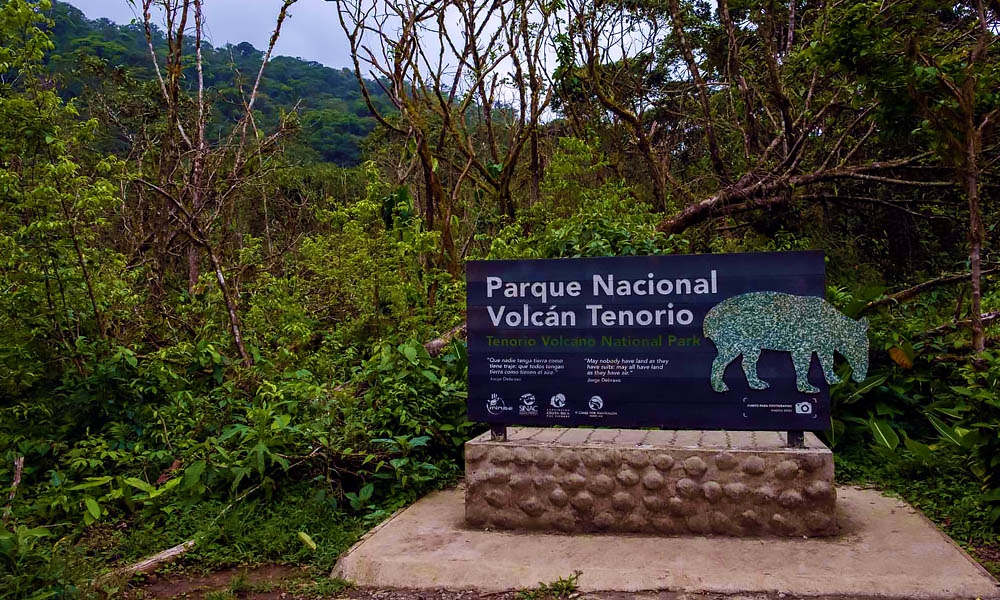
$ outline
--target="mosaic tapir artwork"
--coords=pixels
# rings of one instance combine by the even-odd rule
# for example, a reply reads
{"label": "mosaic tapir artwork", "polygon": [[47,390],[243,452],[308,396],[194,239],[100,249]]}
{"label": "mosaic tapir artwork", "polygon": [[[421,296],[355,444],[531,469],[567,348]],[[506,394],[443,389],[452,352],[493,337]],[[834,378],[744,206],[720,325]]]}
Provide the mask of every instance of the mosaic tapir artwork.
{"label": "mosaic tapir artwork", "polygon": [[813,352],[817,354],[827,383],[834,384],[840,381],[833,371],[833,358],[835,350],[847,359],[853,370],[852,378],[859,383],[866,378],[868,364],[867,319],[856,321],[843,315],[822,298],[774,292],[754,292],[728,298],[708,311],[703,322],[703,335],[713,341],[718,351],[711,368],[711,386],[717,393],[729,390],[723,379],[725,369],[737,357],[742,355],[742,367],[750,389],[761,390],[770,386],[757,375],[757,362],[762,350],[786,351],[790,353],[796,376],[796,387],[799,392],[812,394],[820,391],[807,380]]}

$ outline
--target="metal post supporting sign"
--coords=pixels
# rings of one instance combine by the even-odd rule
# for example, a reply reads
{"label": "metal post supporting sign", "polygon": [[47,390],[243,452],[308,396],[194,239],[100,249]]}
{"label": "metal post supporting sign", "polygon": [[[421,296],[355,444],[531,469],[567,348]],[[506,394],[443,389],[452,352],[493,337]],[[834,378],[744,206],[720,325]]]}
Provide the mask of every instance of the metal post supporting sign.
{"label": "metal post supporting sign", "polygon": [[805,448],[804,437],[804,432],[800,430],[791,430],[787,432],[787,446],[794,448]]}

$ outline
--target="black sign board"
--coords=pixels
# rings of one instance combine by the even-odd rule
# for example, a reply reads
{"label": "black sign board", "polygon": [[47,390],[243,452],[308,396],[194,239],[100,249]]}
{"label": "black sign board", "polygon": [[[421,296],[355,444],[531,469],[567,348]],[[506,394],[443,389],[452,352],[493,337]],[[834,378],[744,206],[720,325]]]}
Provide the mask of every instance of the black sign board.
{"label": "black sign board", "polygon": [[833,351],[848,357],[858,378],[867,370],[866,323],[849,320],[825,302],[824,256],[821,252],[769,253],[468,262],[467,269],[469,376],[468,412],[471,420],[499,424],[611,426],[748,430],[819,430],[829,428],[830,410],[826,378],[832,378]]}

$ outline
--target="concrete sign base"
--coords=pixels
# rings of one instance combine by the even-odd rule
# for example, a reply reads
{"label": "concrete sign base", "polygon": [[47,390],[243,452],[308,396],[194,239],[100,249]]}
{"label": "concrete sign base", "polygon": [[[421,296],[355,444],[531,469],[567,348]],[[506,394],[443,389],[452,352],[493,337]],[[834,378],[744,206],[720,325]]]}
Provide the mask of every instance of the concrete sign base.
{"label": "concrete sign base", "polygon": [[692,594],[766,594],[770,598],[805,596],[842,599],[921,600],[969,599],[1000,600],[996,581],[921,515],[903,502],[869,490],[838,488],[838,534],[822,538],[751,538],[617,534],[576,534],[471,530],[466,523],[462,488],[435,492],[400,512],[368,534],[339,560],[331,576],[347,579],[362,587],[495,591],[533,588],[580,570],[580,591],[615,591],[670,590],[659,597],[680,598]]}
{"label": "concrete sign base", "polygon": [[515,530],[673,534],[710,534],[728,536],[825,536],[837,533],[833,453],[812,433],[806,433],[804,448],[786,448],[784,434],[776,432],[749,432],[541,428],[509,428],[507,442],[492,441],[488,433],[466,443],[466,518],[470,527]]}

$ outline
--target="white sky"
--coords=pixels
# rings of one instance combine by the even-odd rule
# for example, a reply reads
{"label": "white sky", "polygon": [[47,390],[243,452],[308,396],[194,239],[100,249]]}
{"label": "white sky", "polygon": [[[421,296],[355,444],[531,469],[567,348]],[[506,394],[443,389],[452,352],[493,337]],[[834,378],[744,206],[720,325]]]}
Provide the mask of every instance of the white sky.
{"label": "white sky", "polygon": [[[276,55],[285,55],[318,62],[334,68],[350,67],[349,47],[337,19],[336,4],[322,0],[300,0],[288,11],[291,16],[285,23],[275,51]],[[265,50],[283,0],[205,0],[206,37],[215,46],[246,41],[261,50]],[[120,24],[126,24],[140,15],[126,0],[65,0],[82,10],[89,19],[106,18]]]}

